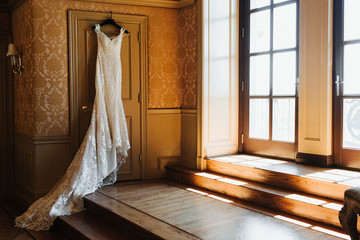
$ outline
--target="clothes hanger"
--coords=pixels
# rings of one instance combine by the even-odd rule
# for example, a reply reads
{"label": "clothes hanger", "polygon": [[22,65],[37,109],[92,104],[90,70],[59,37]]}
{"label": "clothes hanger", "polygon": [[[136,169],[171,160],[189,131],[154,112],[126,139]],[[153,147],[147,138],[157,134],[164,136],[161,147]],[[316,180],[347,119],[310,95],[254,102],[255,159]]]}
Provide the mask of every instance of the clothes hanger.
{"label": "clothes hanger", "polygon": [[[107,19],[102,23],[101,22],[100,26],[107,25],[109,24],[114,26],[120,29],[124,29],[125,34],[126,33],[130,33],[128,31],[116,23],[112,18],[112,11],[111,13],[111,17]],[[95,29],[95,26],[93,26],[92,29]]]}

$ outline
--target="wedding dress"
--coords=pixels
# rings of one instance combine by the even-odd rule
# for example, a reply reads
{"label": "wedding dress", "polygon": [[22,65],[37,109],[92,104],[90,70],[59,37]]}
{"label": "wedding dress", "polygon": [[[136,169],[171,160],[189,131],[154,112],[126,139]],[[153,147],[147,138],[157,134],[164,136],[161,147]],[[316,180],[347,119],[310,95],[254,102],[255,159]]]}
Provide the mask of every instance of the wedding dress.
{"label": "wedding dress", "polygon": [[83,196],[93,192],[99,187],[106,185],[112,184],[116,181],[117,171],[120,166],[124,163],[130,146],[121,96],[121,90],[122,76],[120,55],[122,39],[125,31],[121,30],[119,35],[111,39],[100,31],[100,26],[96,24],[95,29],[97,36],[98,46],[96,68],[96,78],[95,82],[96,92],[90,125],[83,141],[78,151],[65,174],[53,188],[49,192],[49,193],[32,204],[24,214],[16,218],[15,222],[16,226],[34,230],[48,230],[52,225],[57,216],[67,215],[84,210],[83,203]]}

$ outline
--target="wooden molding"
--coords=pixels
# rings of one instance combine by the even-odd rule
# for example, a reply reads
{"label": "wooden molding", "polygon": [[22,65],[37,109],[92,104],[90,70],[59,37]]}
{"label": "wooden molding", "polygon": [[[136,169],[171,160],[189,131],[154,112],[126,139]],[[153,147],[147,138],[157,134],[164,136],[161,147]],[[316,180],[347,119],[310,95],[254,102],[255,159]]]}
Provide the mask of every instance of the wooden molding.
{"label": "wooden molding", "polygon": [[71,137],[69,136],[37,136],[35,137],[19,133],[16,133],[14,134],[16,139],[19,139],[24,142],[30,143],[35,145],[44,144],[49,144],[66,143],[70,143],[71,141]]}
{"label": "wooden molding", "polygon": [[43,137],[34,137],[33,140],[35,145],[48,144],[56,144],[67,143],[71,143],[71,137],[69,136],[45,136],[47,137],[41,136]]}
{"label": "wooden molding", "polygon": [[180,113],[183,115],[192,115],[196,116],[197,114],[197,109],[180,109]]}
{"label": "wooden molding", "polygon": [[180,114],[180,112],[181,110],[177,108],[178,109],[148,109],[147,113],[148,115],[163,114]]}
{"label": "wooden molding", "polygon": [[331,155],[326,155],[328,156],[322,155],[320,155],[305,153],[298,152],[296,156],[296,158],[295,162],[298,163],[314,166],[323,167],[329,167],[333,166],[333,156]]}
{"label": "wooden molding", "polygon": [[76,0],[79,1],[88,2],[109,3],[116,4],[131,5],[142,6],[153,7],[172,8],[176,8],[174,9],[180,8],[184,8],[192,5],[197,1],[195,0]]}

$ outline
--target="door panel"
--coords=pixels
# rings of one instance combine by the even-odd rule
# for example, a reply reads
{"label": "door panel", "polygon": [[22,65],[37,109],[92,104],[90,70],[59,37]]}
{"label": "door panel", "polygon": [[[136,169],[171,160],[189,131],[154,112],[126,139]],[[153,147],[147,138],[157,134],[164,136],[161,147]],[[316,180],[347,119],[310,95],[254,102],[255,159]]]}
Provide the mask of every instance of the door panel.
{"label": "door panel", "polygon": [[[116,20],[116,14],[113,14],[113,19],[121,26],[128,30],[130,34],[124,35],[121,50],[122,72],[122,98],[125,112],[128,131],[131,148],[126,162],[119,170],[118,179],[121,180],[140,179],[141,175],[141,170],[139,161],[141,149],[140,114],[140,103],[138,97],[140,93],[140,43],[138,39],[138,35],[140,27],[138,23],[129,23]],[[91,20],[91,16],[89,19],[79,20],[77,24],[76,40],[77,48],[76,66],[78,69],[78,104],[77,111],[79,122],[79,144],[85,136],[90,122],[92,109],[95,95],[95,80],[97,45],[96,33],[91,29],[94,25],[104,20]],[[111,25],[106,25],[101,27],[101,31],[110,36],[114,36],[119,34],[119,29]],[[87,106],[84,110],[83,106]]]}

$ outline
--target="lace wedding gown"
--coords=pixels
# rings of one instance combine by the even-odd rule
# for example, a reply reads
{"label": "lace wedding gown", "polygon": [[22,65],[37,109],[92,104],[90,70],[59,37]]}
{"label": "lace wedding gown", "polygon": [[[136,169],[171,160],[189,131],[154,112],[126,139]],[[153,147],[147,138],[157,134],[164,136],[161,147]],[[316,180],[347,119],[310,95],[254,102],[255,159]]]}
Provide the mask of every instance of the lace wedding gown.
{"label": "lace wedding gown", "polygon": [[15,222],[16,226],[34,230],[48,230],[52,225],[57,216],[66,215],[84,210],[83,209],[83,196],[93,192],[99,187],[111,184],[115,182],[118,168],[124,163],[127,156],[127,152],[130,147],[121,96],[121,89],[122,77],[120,53],[122,40],[124,33],[123,28],[120,32],[120,34],[112,39],[108,37],[100,30],[100,26],[96,24],[95,29],[97,36],[98,46],[96,68],[96,94],[92,113],[91,122],[85,137],[78,151],[64,176],[59,181],[49,192],[47,195],[34,202],[24,214],[16,218]]}

